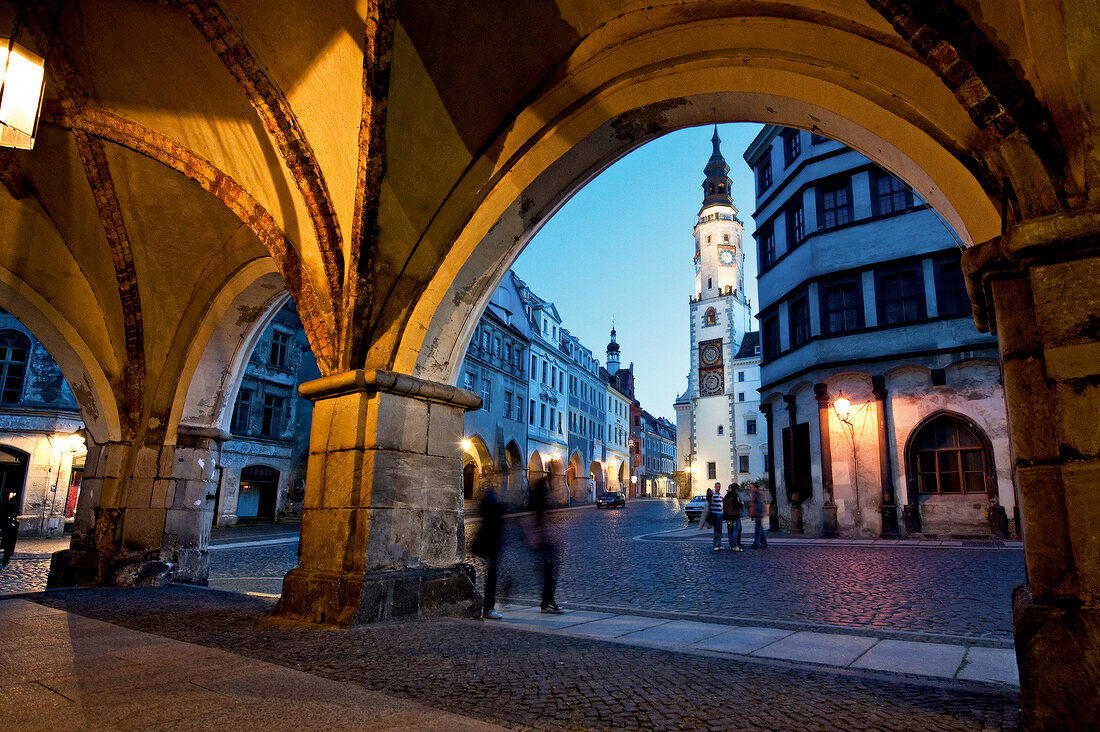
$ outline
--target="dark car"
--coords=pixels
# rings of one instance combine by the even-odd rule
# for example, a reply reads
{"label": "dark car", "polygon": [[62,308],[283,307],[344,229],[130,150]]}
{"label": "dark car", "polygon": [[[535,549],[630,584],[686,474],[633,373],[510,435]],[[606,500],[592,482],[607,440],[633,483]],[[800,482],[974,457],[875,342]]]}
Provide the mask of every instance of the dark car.
{"label": "dark car", "polygon": [[706,504],[706,495],[697,495],[690,499],[690,501],[684,506],[684,510],[689,522],[698,521]]}
{"label": "dark car", "polygon": [[622,492],[605,492],[599,496],[596,503],[597,508],[625,507],[626,503],[625,494]]}

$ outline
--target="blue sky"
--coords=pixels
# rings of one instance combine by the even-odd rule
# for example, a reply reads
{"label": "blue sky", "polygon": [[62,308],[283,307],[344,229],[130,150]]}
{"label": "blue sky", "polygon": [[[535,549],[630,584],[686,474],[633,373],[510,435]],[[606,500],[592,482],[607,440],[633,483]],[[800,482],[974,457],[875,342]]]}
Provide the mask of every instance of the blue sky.
{"label": "blue sky", "polygon": [[[674,401],[686,388],[689,364],[688,299],[694,289],[693,228],[702,200],[703,169],[710,156],[713,125],[676,131],[638,148],[615,163],[577,193],[543,226],[518,258],[512,269],[541,297],[556,304],[565,325],[603,364],[613,318],[624,365],[635,364],[636,396],[645,410],[675,422]],[[745,228],[746,292],[756,312],[756,256],[753,233],[754,181],[742,155],[762,127],[757,124],[719,124],[722,152],[730,169],[733,199]]]}

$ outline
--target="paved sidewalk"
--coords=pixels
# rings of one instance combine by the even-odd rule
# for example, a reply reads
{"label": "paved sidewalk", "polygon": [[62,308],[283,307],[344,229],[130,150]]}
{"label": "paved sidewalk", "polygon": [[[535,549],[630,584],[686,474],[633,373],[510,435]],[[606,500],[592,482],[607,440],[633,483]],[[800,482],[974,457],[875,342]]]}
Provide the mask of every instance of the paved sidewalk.
{"label": "paved sidewalk", "polygon": [[303,729],[420,730],[495,730],[501,727],[365,689],[354,684],[321,678],[304,672],[218,650],[135,631],[16,598],[0,600],[0,663],[0,700],[6,729],[49,730],[64,728],[107,730]]}
{"label": "paved sidewalk", "polygon": [[[1023,549],[1023,542],[1019,540],[969,539],[887,539],[825,538],[772,533],[765,530],[769,545],[786,546],[833,546],[897,547],[930,549]],[[634,538],[644,541],[686,541],[710,544],[714,539],[711,527],[702,528],[696,523],[683,528],[643,535]],[[752,543],[754,530],[752,519],[742,519],[742,544],[747,550]],[[723,528],[723,548],[727,548],[727,535]]]}
{"label": "paved sidewalk", "polygon": [[1018,688],[1019,681],[1014,650],[1010,647],[992,647],[988,644],[978,645],[971,639],[960,638],[945,642],[944,637],[907,634],[909,639],[866,633],[837,632],[832,629],[803,630],[750,625],[734,625],[585,610],[568,611],[562,615],[542,614],[538,606],[507,605],[499,607],[504,617],[501,623],[536,631],[607,640],[624,645],[670,649],[683,653],[699,653],[759,660],[776,660],[853,670],[878,671],[934,678],[982,682]]}

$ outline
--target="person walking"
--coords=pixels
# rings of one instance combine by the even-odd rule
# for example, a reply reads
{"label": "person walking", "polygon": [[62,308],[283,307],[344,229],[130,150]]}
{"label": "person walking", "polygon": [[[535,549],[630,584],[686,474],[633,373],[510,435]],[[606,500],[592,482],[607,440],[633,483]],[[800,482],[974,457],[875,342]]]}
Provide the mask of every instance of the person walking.
{"label": "person walking", "polygon": [[731,483],[727,488],[726,494],[723,498],[723,514],[728,530],[728,538],[731,552],[742,552],[742,531],[741,520],[743,509],[743,502],[738,492],[738,483]]}
{"label": "person walking", "polygon": [[482,617],[486,619],[499,619],[503,617],[495,608],[496,591],[499,561],[504,525],[504,516],[507,510],[505,505],[498,500],[495,491],[490,487],[483,496],[480,505],[480,525],[472,549],[474,554],[487,560],[483,612]]}
{"label": "person walking", "polygon": [[555,588],[558,568],[557,543],[552,530],[549,525],[545,514],[549,506],[549,497],[550,487],[548,478],[544,476],[537,481],[531,493],[530,504],[533,514],[530,524],[526,531],[526,539],[529,547],[535,551],[541,566],[543,581],[541,612],[551,614],[561,614],[565,611],[555,602]]}
{"label": "person walking", "polygon": [[754,521],[754,538],[752,546],[753,549],[761,548],[766,550],[767,546],[767,538],[762,523],[766,508],[762,492],[759,485],[754,485],[752,491],[750,502],[750,516]]}
{"label": "person walking", "polygon": [[708,491],[708,496],[710,500],[709,512],[707,520],[713,526],[713,551],[721,551],[723,507],[720,483],[715,483],[713,491]]}

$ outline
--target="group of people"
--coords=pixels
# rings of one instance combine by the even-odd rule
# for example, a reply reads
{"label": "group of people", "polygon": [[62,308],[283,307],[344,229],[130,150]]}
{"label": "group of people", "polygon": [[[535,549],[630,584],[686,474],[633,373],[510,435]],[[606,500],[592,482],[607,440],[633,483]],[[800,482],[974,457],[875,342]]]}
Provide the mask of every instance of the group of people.
{"label": "group of people", "polygon": [[[543,477],[533,487],[530,498],[531,515],[523,525],[524,542],[536,555],[540,568],[543,582],[541,612],[549,614],[560,614],[565,612],[555,601],[555,590],[558,567],[558,547],[555,533],[547,520],[546,512],[549,507],[550,486],[547,478]],[[496,609],[495,605],[499,558],[503,535],[506,507],[497,498],[494,491],[490,489],[485,494],[481,502],[481,523],[471,550],[474,554],[487,560],[486,579],[482,617],[486,619],[501,619],[502,615]]]}
{"label": "group of people", "polygon": [[[742,552],[742,516],[746,507],[739,493],[739,486],[735,483],[731,483],[722,496],[721,484],[716,482],[706,493],[706,508],[700,522],[701,526],[710,525],[713,529],[713,551],[722,551],[722,523],[726,524],[731,552]],[[763,518],[766,512],[766,506],[762,491],[754,484],[748,507],[749,516],[754,519],[753,549],[767,549],[767,538],[763,528]]]}

